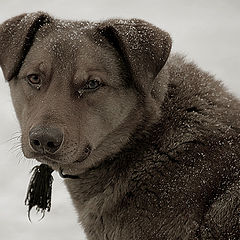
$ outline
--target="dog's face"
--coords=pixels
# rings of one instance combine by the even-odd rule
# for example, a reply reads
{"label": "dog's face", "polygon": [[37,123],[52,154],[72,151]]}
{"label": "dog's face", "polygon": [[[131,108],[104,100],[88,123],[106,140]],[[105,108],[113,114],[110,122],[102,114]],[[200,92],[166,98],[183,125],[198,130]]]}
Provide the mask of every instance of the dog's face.
{"label": "dog's face", "polygon": [[[112,20],[97,24],[85,22],[65,22],[53,19],[42,13],[36,13],[16,17],[4,23],[0,28],[1,51],[0,62],[5,76],[9,83],[13,102],[22,132],[22,147],[24,154],[27,158],[34,158],[41,162],[45,163],[57,170],[61,168],[67,173],[76,174],[99,163],[106,157],[119,151],[129,138],[139,124],[146,119],[146,105],[153,101],[151,94],[154,79],[168,57],[171,45],[169,36],[164,32],[144,22],[137,20],[122,21],[118,20]],[[149,37],[156,37],[147,42]],[[159,47],[160,49],[150,49]]]}

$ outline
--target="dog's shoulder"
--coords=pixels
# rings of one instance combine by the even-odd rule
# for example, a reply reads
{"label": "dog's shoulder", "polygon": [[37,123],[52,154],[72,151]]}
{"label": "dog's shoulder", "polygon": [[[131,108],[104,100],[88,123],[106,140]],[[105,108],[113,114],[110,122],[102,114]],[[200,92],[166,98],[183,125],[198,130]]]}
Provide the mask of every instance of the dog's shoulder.
{"label": "dog's shoulder", "polygon": [[229,92],[229,90],[224,86],[223,82],[208,72],[203,70],[193,62],[186,60],[185,56],[178,54],[172,54],[169,59],[166,65],[168,72],[168,89],[165,104],[169,107],[174,107],[174,111],[178,111],[185,115],[187,113],[197,113],[198,117],[204,117],[207,121],[214,122],[218,125],[225,127],[234,128],[236,134],[240,134],[240,107],[239,109],[240,102],[238,98]]}

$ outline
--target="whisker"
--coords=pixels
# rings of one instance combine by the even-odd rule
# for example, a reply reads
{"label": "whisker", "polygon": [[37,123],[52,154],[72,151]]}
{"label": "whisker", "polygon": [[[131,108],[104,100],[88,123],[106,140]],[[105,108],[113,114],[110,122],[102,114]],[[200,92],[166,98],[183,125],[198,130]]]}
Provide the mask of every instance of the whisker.
{"label": "whisker", "polygon": [[[10,142],[13,141],[17,140],[17,141],[21,138],[22,134],[21,132],[17,132],[13,133],[11,137],[9,137],[11,138],[0,143],[1,144],[5,144]],[[18,136],[15,136],[16,135]]]}
{"label": "whisker", "polygon": [[9,152],[16,152],[16,151],[21,149],[22,145],[19,143],[13,146],[9,149]]}
{"label": "whisker", "polygon": [[16,136],[11,138],[7,140],[6,139],[6,143],[14,140],[18,140],[22,137],[20,136]]}
{"label": "whisker", "polygon": [[20,153],[17,154],[18,162],[17,164],[19,165],[20,164],[23,159],[24,161],[24,156],[19,154],[22,154]]}

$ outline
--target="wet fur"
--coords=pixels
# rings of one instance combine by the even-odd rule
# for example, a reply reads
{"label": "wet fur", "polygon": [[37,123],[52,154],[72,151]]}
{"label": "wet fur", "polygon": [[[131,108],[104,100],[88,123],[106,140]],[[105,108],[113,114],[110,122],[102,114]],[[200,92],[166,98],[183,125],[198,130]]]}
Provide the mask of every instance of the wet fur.
{"label": "wet fur", "polygon": [[[132,81],[135,97],[130,99],[136,99],[136,103],[122,123],[103,140],[100,150],[96,150],[95,155],[78,172],[79,179],[69,179],[65,181],[82,225],[89,240],[96,240],[111,239],[118,240],[137,239],[239,239],[240,235],[239,217],[240,205],[239,167],[240,149],[240,105],[239,100],[228,92],[221,83],[212,76],[198,68],[194,63],[188,62],[180,55],[171,55],[159,73],[150,66],[148,71],[158,76],[147,76],[153,80],[144,84],[140,71],[136,74],[137,64],[133,64],[134,57],[128,48],[123,48],[126,52],[121,56],[122,47],[113,41],[111,28],[111,35],[103,34],[110,44],[106,43],[108,51],[113,52],[109,58],[121,63],[115,72],[120,72],[126,78]],[[2,41],[0,61],[6,79],[11,80],[17,70],[21,68],[15,54],[17,46],[10,48],[10,59],[3,50],[9,47],[10,43]],[[100,32],[112,26],[115,22],[111,20],[100,26]],[[8,39],[5,32],[0,29],[0,39]],[[25,123],[20,120],[20,124],[23,128]],[[125,55],[130,56],[126,60]],[[14,99],[16,94],[12,94]]]}

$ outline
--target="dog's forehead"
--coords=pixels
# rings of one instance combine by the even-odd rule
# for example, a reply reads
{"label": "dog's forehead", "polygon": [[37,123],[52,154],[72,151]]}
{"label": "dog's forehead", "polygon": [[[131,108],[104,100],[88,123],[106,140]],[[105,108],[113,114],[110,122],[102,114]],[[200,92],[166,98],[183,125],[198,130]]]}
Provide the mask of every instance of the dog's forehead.
{"label": "dog's forehead", "polygon": [[55,53],[57,57],[61,58],[62,55],[69,56],[74,56],[80,52],[84,54],[84,50],[88,50],[88,52],[94,49],[95,45],[90,39],[89,36],[94,26],[94,23],[84,22],[76,22],[58,21],[53,24],[42,29],[37,36],[35,45],[40,49],[44,49],[54,54]]}
{"label": "dog's forehead", "polygon": [[25,62],[25,66],[32,66],[33,64],[38,65],[43,62],[47,68],[53,68],[60,72],[67,69],[68,71],[76,69],[99,69],[105,70],[114,69],[118,69],[118,60],[115,56],[115,52],[101,46],[97,40],[93,37],[96,24],[88,22],[76,22],[58,21],[58,22],[47,25],[41,28],[41,29],[37,34],[33,45],[30,50]]}

